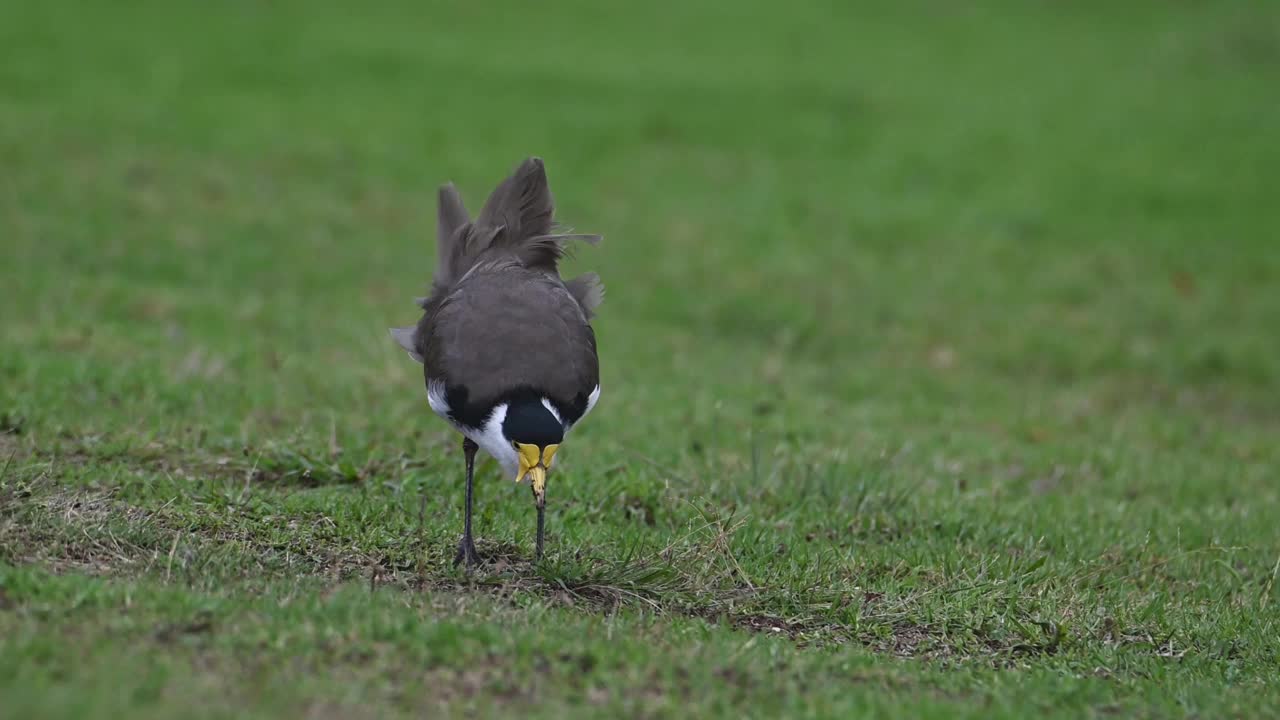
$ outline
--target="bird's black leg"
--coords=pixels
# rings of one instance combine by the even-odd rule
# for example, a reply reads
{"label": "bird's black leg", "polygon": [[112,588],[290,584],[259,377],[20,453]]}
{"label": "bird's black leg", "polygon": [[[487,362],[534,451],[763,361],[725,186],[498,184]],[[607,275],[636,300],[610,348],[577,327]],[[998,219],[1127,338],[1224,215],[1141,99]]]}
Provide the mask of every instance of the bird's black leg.
{"label": "bird's black leg", "polygon": [[538,505],[537,510],[537,527],[535,553],[535,562],[540,562],[543,556],[544,538],[544,527],[545,505]]}
{"label": "bird's black leg", "polygon": [[464,438],[463,444],[466,466],[466,480],[464,534],[459,545],[454,565],[465,562],[467,568],[476,567],[481,561],[473,543],[472,526],[474,459],[479,446],[469,438]]}

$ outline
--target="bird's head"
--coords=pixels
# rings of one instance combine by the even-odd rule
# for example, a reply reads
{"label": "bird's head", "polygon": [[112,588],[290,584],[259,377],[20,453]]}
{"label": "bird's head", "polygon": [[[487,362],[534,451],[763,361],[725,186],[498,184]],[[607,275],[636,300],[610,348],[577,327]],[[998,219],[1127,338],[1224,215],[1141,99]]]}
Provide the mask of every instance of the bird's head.
{"label": "bird's head", "polygon": [[503,433],[516,452],[518,463],[516,483],[529,476],[536,506],[544,507],[547,475],[552,465],[553,459],[564,437],[564,425],[546,400],[515,402],[508,409],[503,422]]}

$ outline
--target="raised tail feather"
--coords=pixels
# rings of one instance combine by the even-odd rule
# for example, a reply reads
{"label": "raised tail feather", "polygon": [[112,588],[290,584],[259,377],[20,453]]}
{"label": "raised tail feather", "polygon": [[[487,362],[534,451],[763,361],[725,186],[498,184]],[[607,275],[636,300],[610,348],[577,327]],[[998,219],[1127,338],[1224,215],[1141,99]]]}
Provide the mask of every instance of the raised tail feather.
{"label": "raised tail feather", "polygon": [[604,301],[604,286],[597,273],[589,272],[571,279],[565,282],[567,288],[571,294],[582,308],[589,321],[594,315],[594,310]]}
{"label": "raised tail feather", "polygon": [[438,224],[438,264],[434,280],[436,293],[445,290],[459,280],[483,257],[507,253],[516,257],[524,266],[558,275],[558,263],[570,241],[579,240],[594,244],[601,240],[598,235],[554,232],[554,204],[542,161],[536,157],[527,159],[491,193],[475,221],[471,221],[458,193],[452,184],[445,185],[439,192]]}
{"label": "raised tail feather", "polygon": [[[437,246],[438,259],[430,297],[416,299],[416,303],[425,310],[435,301],[441,298],[478,263],[487,258],[512,255],[524,266],[558,276],[558,262],[565,254],[567,245],[575,239],[595,244],[601,240],[599,235],[555,232],[554,204],[541,158],[532,157],[527,159],[491,193],[477,218],[472,221],[459,193],[452,183],[442,186],[438,193]],[[588,273],[566,281],[566,286],[589,320],[603,300],[604,287],[596,273]],[[392,337],[416,360],[422,362],[415,327],[391,328]]]}

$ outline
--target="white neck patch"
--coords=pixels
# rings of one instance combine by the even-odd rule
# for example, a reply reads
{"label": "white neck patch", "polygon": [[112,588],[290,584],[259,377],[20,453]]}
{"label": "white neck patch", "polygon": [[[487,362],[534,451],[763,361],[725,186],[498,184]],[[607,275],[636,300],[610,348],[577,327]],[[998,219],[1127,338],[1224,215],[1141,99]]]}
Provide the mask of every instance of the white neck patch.
{"label": "white neck patch", "polygon": [[427,383],[427,393],[429,406],[438,415],[449,420],[449,414],[451,409],[446,398],[446,386],[444,382],[439,380],[433,380]]}
{"label": "white neck patch", "polygon": [[466,435],[502,465],[504,471],[510,479],[514,479],[519,467],[518,460],[518,453],[512,444],[505,436],[502,429],[508,407],[505,402],[496,406],[479,430],[473,430],[465,428],[458,428]]}
{"label": "white neck patch", "polygon": [[601,387],[598,383],[594,390],[590,393],[586,409],[585,409],[582,417],[585,417],[595,406],[601,394]]}
{"label": "white neck patch", "polygon": [[518,469],[518,453],[501,431],[507,411],[507,404],[503,403],[496,406],[480,428],[470,428],[454,421],[449,414],[451,409],[446,399],[444,382],[438,380],[427,383],[428,404],[436,414],[448,421],[451,425],[501,464],[504,471],[513,479]]}
{"label": "white neck patch", "polygon": [[566,432],[578,423],[580,423],[591,411],[598,401],[601,391],[600,385],[597,385],[589,395],[586,407],[581,415],[576,422],[566,424]]}
{"label": "white neck patch", "polygon": [[544,396],[541,400],[541,404],[554,416],[557,422],[564,426],[565,424],[559,412],[551,401]]}

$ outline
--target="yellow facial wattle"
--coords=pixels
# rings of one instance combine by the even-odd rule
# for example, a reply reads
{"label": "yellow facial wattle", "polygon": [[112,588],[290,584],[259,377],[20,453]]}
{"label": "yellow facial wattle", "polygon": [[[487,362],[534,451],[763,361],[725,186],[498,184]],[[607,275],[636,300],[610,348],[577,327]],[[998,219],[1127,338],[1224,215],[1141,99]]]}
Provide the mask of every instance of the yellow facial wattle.
{"label": "yellow facial wattle", "polygon": [[541,455],[541,450],[538,446],[530,444],[521,444],[517,443],[516,448],[518,452],[519,468],[515,481],[520,482],[535,467],[540,463]]}
{"label": "yellow facial wattle", "polygon": [[515,443],[518,454],[519,468],[515,481],[519,482],[535,468],[549,469],[552,465],[554,456],[559,448],[559,444],[552,444],[542,447],[532,444]]}
{"label": "yellow facial wattle", "polygon": [[515,443],[518,454],[519,468],[515,481],[520,483],[527,475],[531,480],[531,487],[537,503],[541,506],[544,498],[547,475],[547,470],[551,467],[554,456],[558,449],[559,444],[552,444],[542,447],[532,444]]}

